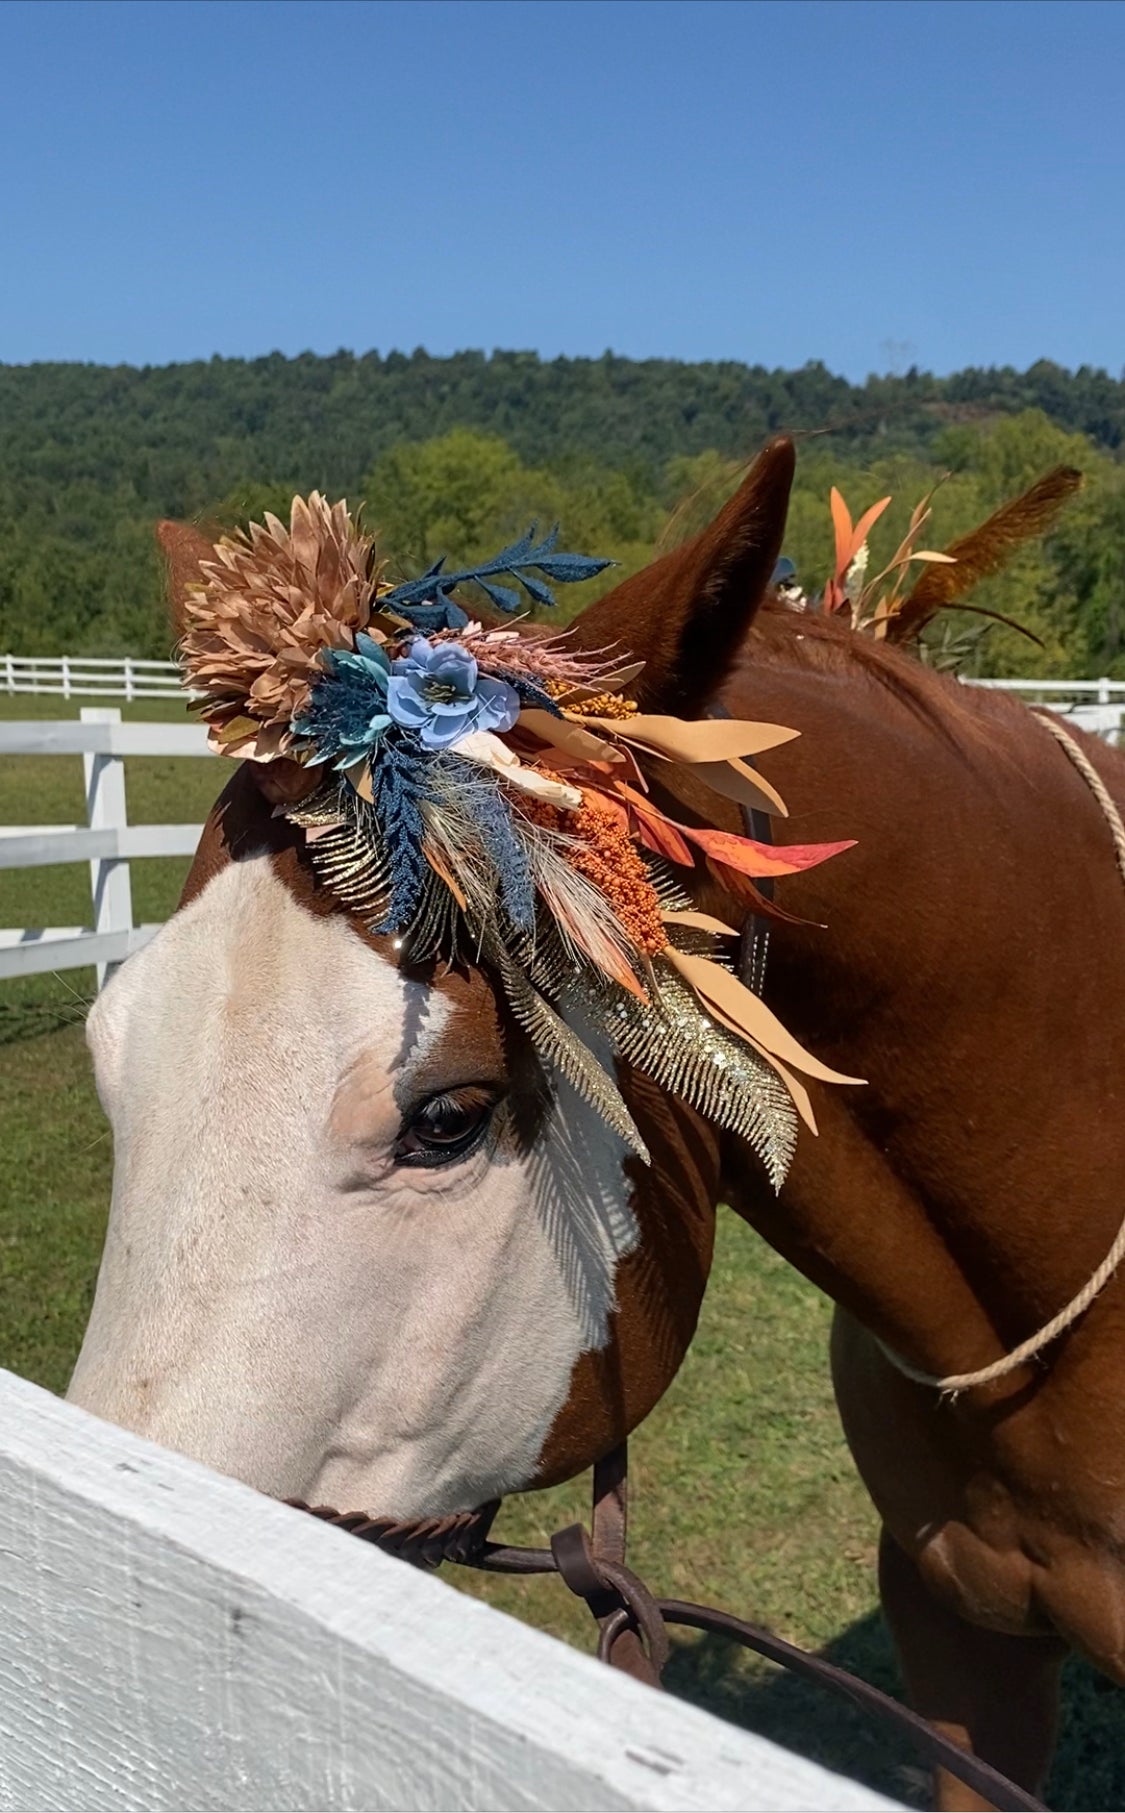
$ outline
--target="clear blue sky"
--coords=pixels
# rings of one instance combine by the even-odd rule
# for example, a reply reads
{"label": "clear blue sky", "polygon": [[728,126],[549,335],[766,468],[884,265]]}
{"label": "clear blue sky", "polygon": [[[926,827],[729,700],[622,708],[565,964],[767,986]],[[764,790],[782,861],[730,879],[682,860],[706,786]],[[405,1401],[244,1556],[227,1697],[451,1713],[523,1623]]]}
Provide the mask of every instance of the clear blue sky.
{"label": "clear blue sky", "polygon": [[940,372],[979,363],[1125,366],[1125,7],[1116,0],[830,0],[624,0],[282,0],[9,0],[0,6],[0,359],[154,363],[223,354],[514,347],[569,354],[733,358],[789,367],[816,358],[854,378],[915,363]]}

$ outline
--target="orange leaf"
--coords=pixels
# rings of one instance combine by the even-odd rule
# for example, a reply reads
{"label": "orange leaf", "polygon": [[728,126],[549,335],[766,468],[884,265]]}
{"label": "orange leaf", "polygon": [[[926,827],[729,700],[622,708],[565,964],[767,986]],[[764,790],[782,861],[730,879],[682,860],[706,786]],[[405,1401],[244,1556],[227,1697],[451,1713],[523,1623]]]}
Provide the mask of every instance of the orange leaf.
{"label": "orange leaf", "polygon": [[775,900],[768,899],[758,889],[750,878],[717,862],[710,857],[705,857],[705,864],[710,875],[718,887],[752,913],[760,917],[800,926],[807,925],[808,921],[783,909]]}
{"label": "orange leaf", "polygon": [[851,552],[853,531],[850,512],[839,490],[834,485],[830,491],[830,507],[835,533],[835,579],[842,581],[852,556]]}
{"label": "orange leaf", "polygon": [[679,828],[655,807],[650,801],[623,782],[616,781],[613,791],[628,802],[641,841],[652,851],[681,866],[694,867],[694,857]]}
{"label": "orange leaf", "polygon": [[642,844],[651,851],[680,866],[694,867],[694,858],[690,848],[673,825],[658,814],[644,814],[634,807],[637,824],[637,834]]}
{"label": "orange leaf", "polygon": [[853,846],[855,839],[825,844],[772,846],[722,830],[704,830],[678,825],[682,835],[703,849],[707,855],[729,867],[752,877],[781,876],[802,872]]}
{"label": "orange leaf", "polygon": [[834,577],[825,582],[822,604],[824,611],[830,614],[840,609],[846,601],[846,595],[842,586]]}
{"label": "orange leaf", "polygon": [[853,559],[867,538],[871,528],[892,501],[890,496],[886,496],[870,507],[861,517],[855,527],[853,534],[853,543],[849,559]]}

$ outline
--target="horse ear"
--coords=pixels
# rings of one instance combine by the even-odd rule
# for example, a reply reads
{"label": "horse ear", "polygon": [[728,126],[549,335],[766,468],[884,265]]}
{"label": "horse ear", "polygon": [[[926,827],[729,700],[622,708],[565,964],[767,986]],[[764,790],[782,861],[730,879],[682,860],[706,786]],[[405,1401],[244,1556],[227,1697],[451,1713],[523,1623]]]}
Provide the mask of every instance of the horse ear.
{"label": "horse ear", "polygon": [[165,557],[167,568],[169,606],[177,636],[182,635],[186,627],[186,592],[189,587],[204,583],[204,576],[200,569],[201,561],[215,559],[214,542],[193,525],[170,520],[162,520],[156,526],[156,539]]}
{"label": "horse ear", "polygon": [[583,649],[619,647],[623,659],[644,659],[645,667],[630,691],[644,710],[694,717],[720,688],[767,590],[781,548],[795,463],[793,441],[779,436],[759,454],[742,484],[707,529],[621,584],[590,607],[575,621],[575,639]]}

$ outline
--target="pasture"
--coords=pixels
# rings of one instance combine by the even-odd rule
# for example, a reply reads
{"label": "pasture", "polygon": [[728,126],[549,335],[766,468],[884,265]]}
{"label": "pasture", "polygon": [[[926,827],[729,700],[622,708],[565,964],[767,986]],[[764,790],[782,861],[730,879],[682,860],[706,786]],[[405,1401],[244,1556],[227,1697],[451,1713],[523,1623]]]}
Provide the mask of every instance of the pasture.
{"label": "pasture", "polygon": [[[896,1673],[874,1594],[875,1517],[855,1476],[837,1424],[825,1363],[829,1305],[732,1216],[723,1215],[713,1278],[699,1331],[680,1378],[633,1443],[633,1565],[657,1590],[730,1606],[893,1690]],[[75,971],[0,985],[0,1303],[0,1364],[57,1391],[65,1387],[91,1298],[109,1193],[112,1154],[85,1057],[81,1023],[93,972]],[[907,1751],[856,1713],[708,1639],[680,1642],[668,1680],[683,1695],[887,1792],[923,1804],[922,1781]],[[1049,1792],[1055,1808],[1125,1805],[1120,1698],[1114,1688],[1071,1663],[1060,1750]],[[14,757],[0,768],[0,823],[80,822],[83,816],[80,757]],[[137,758],[126,765],[131,822],[180,822],[203,817],[224,774],[216,763]],[[90,917],[85,865],[0,872],[0,925],[81,923]],[[568,1640],[589,1648],[587,1615],[556,1581],[497,1581],[446,1568],[445,1578]],[[587,1516],[585,1480],[507,1504],[499,1524],[506,1540],[541,1543],[559,1524]],[[155,860],[132,866],[136,922],[163,919],[172,910],[186,863]],[[77,715],[78,702],[16,697],[0,701],[7,718]],[[124,707],[129,718],[170,717],[175,708],[158,702]]]}

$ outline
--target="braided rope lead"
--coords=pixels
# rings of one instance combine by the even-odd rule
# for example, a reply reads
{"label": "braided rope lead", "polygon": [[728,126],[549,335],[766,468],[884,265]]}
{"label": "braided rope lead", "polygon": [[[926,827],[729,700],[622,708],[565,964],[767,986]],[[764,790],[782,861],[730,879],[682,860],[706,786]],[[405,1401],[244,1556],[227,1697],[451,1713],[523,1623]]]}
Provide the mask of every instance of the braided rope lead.
{"label": "braided rope lead", "polygon": [[[1035,1334],[997,1361],[974,1372],[938,1377],[913,1367],[880,1341],[879,1345],[885,1355],[906,1378],[933,1388],[944,1395],[954,1396],[964,1390],[999,1380],[1032,1359],[1073,1324],[1105,1286],[1125,1257],[1125,1220],[1105,1258],[1078,1294],[1050,1321]],[[1125,824],[1116,805],[1085,752],[1049,707],[1032,707],[1052,736],[1058,741],[1092,793],[1111,830],[1118,869],[1125,883]]]}

